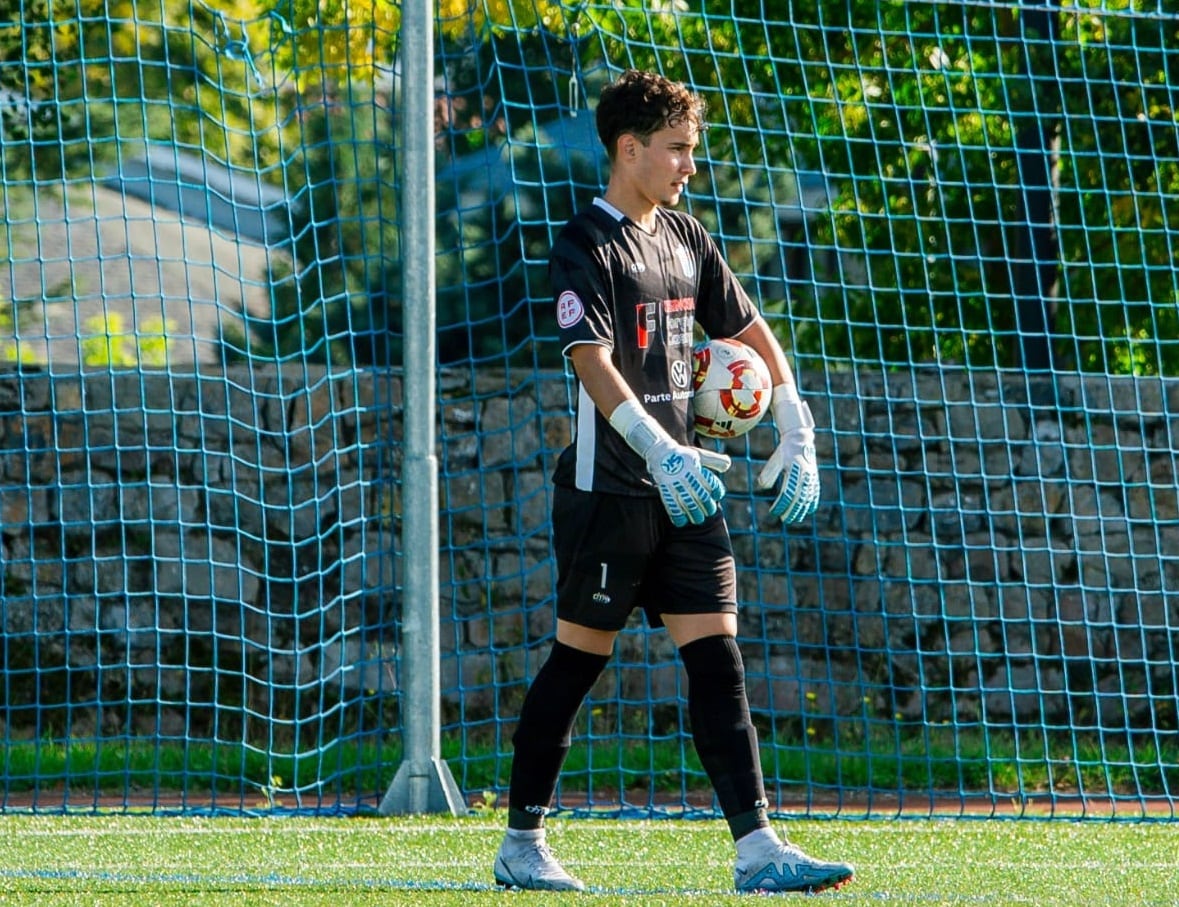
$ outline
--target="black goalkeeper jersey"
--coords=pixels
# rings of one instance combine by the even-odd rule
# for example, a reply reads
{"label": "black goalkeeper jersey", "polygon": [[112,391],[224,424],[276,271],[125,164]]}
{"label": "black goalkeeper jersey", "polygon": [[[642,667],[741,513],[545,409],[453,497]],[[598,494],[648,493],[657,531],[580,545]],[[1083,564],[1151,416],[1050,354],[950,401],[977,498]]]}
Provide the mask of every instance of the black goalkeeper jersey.
{"label": "black goalkeeper jersey", "polygon": [[[694,328],[697,323],[709,337],[735,337],[758,317],[757,309],[722,258],[714,241],[694,216],[658,207],[654,234],[649,233],[600,198],[565,224],[552,249],[549,267],[563,352],[585,342],[608,347],[613,363],[643,406],[678,443],[695,443],[689,416]],[[656,495],[645,465],[597,409],[579,383],[574,440],[558,459],[553,481],[579,490],[634,495]]]}

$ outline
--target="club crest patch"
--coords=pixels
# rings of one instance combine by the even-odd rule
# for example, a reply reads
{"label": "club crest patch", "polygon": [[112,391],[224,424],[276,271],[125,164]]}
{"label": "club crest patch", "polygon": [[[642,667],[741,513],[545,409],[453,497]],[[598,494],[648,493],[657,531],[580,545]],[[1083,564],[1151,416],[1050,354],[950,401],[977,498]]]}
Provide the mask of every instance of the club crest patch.
{"label": "club crest patch", "polygon": [[557,300],[557,319],[559,327],[566,329],[576,324],[584,317],[585,311],[582,302],[576,293],[571,290],[566,290],[560,294]]}

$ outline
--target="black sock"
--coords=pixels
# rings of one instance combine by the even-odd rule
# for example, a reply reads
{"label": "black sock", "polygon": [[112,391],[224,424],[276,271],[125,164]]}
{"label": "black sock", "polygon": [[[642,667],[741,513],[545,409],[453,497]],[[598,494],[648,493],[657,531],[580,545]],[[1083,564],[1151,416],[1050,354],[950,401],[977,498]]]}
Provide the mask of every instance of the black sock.
{"label": "black sock", "polygon": [[542,827],[555,790],[562,765],[570,746],[572,726],[582,702],[610,658],[586,652],[555,642],[548,658],[533,680],[523,703],[513,741],[515,746],[510,779],[508,827],[515,829],[532,829]]}
{"label": "black sock", "polygon": [[689,681],[688,695],[689,715],[696,750],[713,786],[735,841],[757,828],[768,826],[767,805],[758,749],[757,731],[752,722],[745,690],[743,661],[735,639],[725,634],[695,640],[681,647],[680,653]]}

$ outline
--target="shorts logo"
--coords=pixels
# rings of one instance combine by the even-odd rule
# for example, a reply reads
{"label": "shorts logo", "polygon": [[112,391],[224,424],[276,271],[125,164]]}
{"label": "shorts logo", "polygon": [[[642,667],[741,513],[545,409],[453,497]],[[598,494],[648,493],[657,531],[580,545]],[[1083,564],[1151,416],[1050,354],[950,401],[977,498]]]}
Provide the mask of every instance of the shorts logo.
{"label": "shorts logo", "polygon": [[557,300],[557,319],[559,327],[564,329],[569,328],[581,321],[584,316],[585,312],[582,302],[576,293],[571,290],[566,290],[560,294]]}
{"label": "shorts logo", "polygon": [[604,592],[599,591],[593,594],[592,599],[596,604],[606,605],[611,602],[611,597]]}

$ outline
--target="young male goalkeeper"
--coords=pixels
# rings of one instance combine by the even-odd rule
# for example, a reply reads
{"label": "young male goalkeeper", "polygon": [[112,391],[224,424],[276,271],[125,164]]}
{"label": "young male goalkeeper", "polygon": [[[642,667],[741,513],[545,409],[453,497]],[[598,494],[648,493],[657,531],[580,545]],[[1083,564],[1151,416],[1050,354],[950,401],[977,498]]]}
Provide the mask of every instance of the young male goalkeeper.
{"label": "young male goalkeeper", "polygon": [[769,823],[755,727],[751,722],[737,635],[735,566],[726,522],[719,508],[728,456],[694,446],[689,407],[693,329],[697,322],[710,337],[737,337],[762,354],[774,378],[772,409],[780,442],[758,477],[759,486],[777,488],[770,514],[788,524],[811,517],[817,508],[819,491],[811,416],[778,343],[699,221],[674,209],[696,169],[692,158],[705,124],[703,99],[683,86],[654,74],[629,70],[602,91],[596,114],[597,129],[612,166],[606,194],[567,222],[551,251],[550,268],[561,342],[578,380],[575,438],[559,459],[554,475],[553,546],[558,568],[556,642],[525,697],[514,738],[507,831],[493,864],[499,884],[522,889],[583,890],[584,884],[566,872],[547,845],[544,826],[579,708],[610,656],[618,633],[635,607],[643,609],[650,627],[666,626],[687,673],[691,735],[736,844],[735,886],[748,891],[820,891],[851,879],[852,866],[813,859],[777,836]]}

